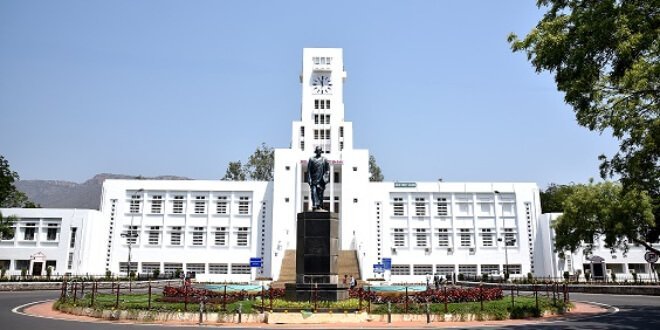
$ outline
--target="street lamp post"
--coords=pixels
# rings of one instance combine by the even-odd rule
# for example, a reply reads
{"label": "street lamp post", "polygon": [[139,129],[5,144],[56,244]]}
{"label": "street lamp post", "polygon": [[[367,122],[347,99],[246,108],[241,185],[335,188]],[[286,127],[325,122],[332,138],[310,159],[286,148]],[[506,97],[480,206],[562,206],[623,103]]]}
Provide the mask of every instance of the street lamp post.
{"label": "street lamp post", "polygon": [[[128,257],[127,272],[127,276],[129,280],[129,292],[132,292],[131,264],[132,248],[133,240],[137,238],[139,235],[133,228],[134,224],[134,214],[135,213],[131,212],[131,221],[129,229],[126,233],[120,235],[127,238],[128,248]],[[138,202],[142,198],[136,194],[142,193],[145,189],[140,189],[132,196],[138,196]],[[138,211],[140,210],[140,206],[138,206]]]}
{"label": "street lamp post", "polygon": [[500,242],[504,242],[505,254],[505,280],[508,280],[509,276],[509,270],[508,251],[508,244],[512,244],[511,245],[515,244],[516,240],[515,238],[513,239],[508,240],[505,238],[498,238],[499,243]]}

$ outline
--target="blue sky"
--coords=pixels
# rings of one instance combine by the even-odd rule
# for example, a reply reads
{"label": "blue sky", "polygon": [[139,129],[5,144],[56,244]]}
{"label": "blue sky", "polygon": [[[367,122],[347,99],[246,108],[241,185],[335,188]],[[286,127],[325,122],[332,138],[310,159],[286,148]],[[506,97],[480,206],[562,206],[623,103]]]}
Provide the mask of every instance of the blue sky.
{"label": "blue sky", "polygon": [[387,181],[534,181],[543,187],[548,183],[583,182],[598,175],[598,154],[614,154],[618,144],[613,138],[579,127],[549,74],[536,74],[524,54],[512,54],[506,39],[509,32],[525,35],[543,14],[531,1],[481,1],[0,1],[0,152],[23,179],[54,179],[81,182],[100,172],[149,176],[169,174],[201,179],[220,179],[229,161],[244,160],[263,142],[275,147],[290,147],[291,121],[300,119],[300,83],[298,82],[303,47],[342,47],[348,77],[345,88],[346,120],[354,122],[355,148],[365,148],[375,155]]}

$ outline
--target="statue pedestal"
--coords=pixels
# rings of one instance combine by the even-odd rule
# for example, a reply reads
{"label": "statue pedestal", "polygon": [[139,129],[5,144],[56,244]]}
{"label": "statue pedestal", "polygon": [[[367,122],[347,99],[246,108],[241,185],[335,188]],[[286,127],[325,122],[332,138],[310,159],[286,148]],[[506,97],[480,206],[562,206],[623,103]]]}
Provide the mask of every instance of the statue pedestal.
{"label": "statue pedestal", "polygon": [[304,212],[297,215],[296,280],[296,283],[285,283],[285,297],[290,300],[303,301],[308,301],[316,296],[318,300],[333,301],[348,299],[347,285],[338,283],[338,257],[339,253],[338,246],[338,214],[330,212]]}

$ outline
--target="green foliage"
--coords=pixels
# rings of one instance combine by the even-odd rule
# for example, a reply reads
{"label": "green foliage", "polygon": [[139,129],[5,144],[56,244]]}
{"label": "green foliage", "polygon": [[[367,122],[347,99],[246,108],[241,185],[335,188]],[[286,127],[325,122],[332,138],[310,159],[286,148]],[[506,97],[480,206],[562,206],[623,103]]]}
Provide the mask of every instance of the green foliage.
{"label": "green foliage", "polygon": [[48,266],[46,269],[46,275],[48,280],[50,280],[51,276],[52,276],[53,268],[52,266]]}
{"label": "green foliage", "polygon": [[154,269],[152,273],[153,277],[154,278],[158,278],[160,274],[160,270],[158,269]]}
{"label": "green foliage", "polygon": [[377,164],[376,161],[375,156],[371,155],[369,157],[369,168],[370,176],[369,181],[372,182],[381,182],[385,179],[380,168]]}
{"label": "green foliage", "polygon": [[565,281],[568,281],[570,277],[570,273],[568,271],[564,271],[563,273],[563,277]]}
{"label": "green foliage", "polygon": [[21,277],[23,278],[27,276],[28,270],[26,268],[22,268],[21,271]]}
{"label": "green foliage", "polygon": [[593,183],[576,185],[573,192],[568,196],[564,203],[564,212],[553,225],[556,232],[555,243],[555,248],[557,252],[569,251],[574,252],[579,248],[584,247],[587,254],[591,251],[595,242],[602,237],[607,248],[620,249],[627,253],[630,244],[634,242],[656,251],[652,246],[645,241],[647,230],[655,226],[650,197],[644,192],[632,191],[623,191],[621,185],[609,182],[595,184]]}
{"label": "green foliage", "polygon": [[0,213],[0,239],[12,239],[14,236],[14,228],[13,226],[17,219],[15,216],[12,216],[4,217],[1,211]]}
{"label": "green foliage", "polygon": [[[626,1],[538,0],[537,5],[548,9],[540,22],[522,40],[512,33],[508,39],[514,52],[524,52],[538,72],[548,71],[554,74],[558,90],[565,92],[565,101],[574,108],[578,124],[601,133],[610,133],[620,141],[619,151],[610,158],[601,154],[601,177],[606,178],[615,175],[620,178],[624,191],[643,191],[651,198],[655,219],[660,218],[660,107],[658,101],[660,97],[660,17],[657,1]],[[647,241],[656,241],[660,230],[654,225]]]}
{"label": "green foliage", "polygon": [[3,266],[1,269],[0,267],[0,279],[4,278],[6,274],[6,270],[7,271]]}
{"label": "green foliage", "polygon": [[22,192],[19,191],[15,188],[14,183],[19,180],[19,176],[17,172],[11,170],[8,161],[0,154],[0,207],[6,208],[23,207],[30,208],[39,207],[28,200],[27,196]]}
{"label": "green foliage", "polygon": [[250,156],[246,165],[246,172],[251,180],[260,181],[273,181],[274,159],[274,149],[268,146],[264,143],[262,143],[261,147],[256,149],[254,153]]}
{"label": "green foliage", "polygon": [[226,172],[222,180],[231,181],[243,181],[247,180],[266,181],[273,181],[274,159],[274,149],[263,143],[248,159],[247,163],[244,165],[239,161],[233,162],[229,162]]}
{"label": "green foliage", "polygon": [[238,162],[231,162],[229,163],[225,174],[221,180],[230,181],[245,181],[247,177],[245,170],[243,166],[240,161],[236,161]]}
{"label": "green foliage", "polygon": [[540,192],[541,208],[544,213],[559,213],[563,212],[563,203],[568,195],[574,190],[574,184],[568,185],[559,185],[554,183],[550,183],[546,189]]}

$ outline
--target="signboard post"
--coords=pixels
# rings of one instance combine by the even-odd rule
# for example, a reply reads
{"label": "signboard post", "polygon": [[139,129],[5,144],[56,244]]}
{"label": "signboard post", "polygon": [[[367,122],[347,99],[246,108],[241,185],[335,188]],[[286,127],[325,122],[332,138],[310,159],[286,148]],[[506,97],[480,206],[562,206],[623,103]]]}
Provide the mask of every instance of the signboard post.
{"label": "signboard post", "polygon": [[254,280],[256,277],[256,272],[255,268],[259,268],[262,267],[262,258],[258,257],[254,257],[256,258],[250,258],[251,276],[251,280]]}

